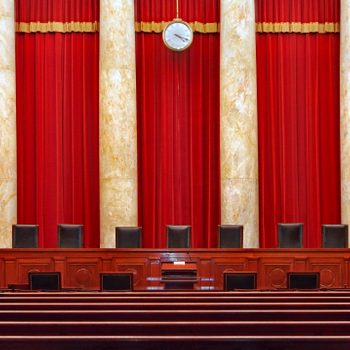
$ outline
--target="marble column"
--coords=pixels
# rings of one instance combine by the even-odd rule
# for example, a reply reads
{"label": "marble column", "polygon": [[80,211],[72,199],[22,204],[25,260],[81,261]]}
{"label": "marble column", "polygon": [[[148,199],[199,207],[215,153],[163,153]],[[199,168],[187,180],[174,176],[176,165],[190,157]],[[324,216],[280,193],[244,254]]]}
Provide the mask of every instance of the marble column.
{"label": "marble column", "polygon": [[223,224],[244,224],[244,247],[259,247],[258,227],[258,168],[257,135],[256,61],[255,47],[255,23],[254,0],[221,0],[221,26],[220,30],[221,50],[221,86],[220,90],[221,98],[221,210],[221,220]]}
{"label": "marble column", "polygon": [[137,225],[137,145],[136,122],[136,93],[135,70],[135,40],[134,17],[134,0],[101,0],[100,5],[100,185],[101,247],[114,247],[115,243],[114,230],[115,226]]}
{"label": "marble column", "polygon": [[342,211],[341,215],[342,223],[346,224],[350,224],[350,2],[347,0],[341,0],[340,49],[340,109],[341,113],[340,118],[341,160],[341,205]]}
{"label": "marble column", "polygon": [[13,0],[1,0],[0,3],[0,248],[11,247],[11,227],[13,223],[16,223],[17,199],[16,164],[16,110],[15,87],[15,33],[14,4]]}

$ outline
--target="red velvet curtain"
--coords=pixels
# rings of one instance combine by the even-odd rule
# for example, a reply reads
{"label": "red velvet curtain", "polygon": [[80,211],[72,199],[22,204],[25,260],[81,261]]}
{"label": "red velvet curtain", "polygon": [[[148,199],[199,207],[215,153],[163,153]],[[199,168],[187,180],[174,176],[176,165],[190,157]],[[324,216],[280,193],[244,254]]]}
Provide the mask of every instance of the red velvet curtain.
{"label": "red velvet curtain", "polygon": [[[84,224],[85,247],[99,247],[99,163],[98,84],[99,38],[98,33],[68,32],[69,33],[47,32],[26,33],[18,32],[16,36],[17,142],[18,208],[18,223],[39,224],[39,243],[41,247],[57,247],[57,223]],[[16,22],[93,22],[99,20],[99,0],[16,0]]]}
{"label": "red velvet curtain", "polygon": [[[304,222],[304,247],[321,247],[321,224],[339,223],[341,219],[340,206],[340,199],[339,84],[339,33],[284,33],[257,33],[257,74],[258,96],[260,216],[260,247],[276,247],[277,241],[276,226],[278,222]],[[284,22],[318,23],[332,22],[339,23],[340,13],[340,0],[256,0],[256,22]]]}
{"label": "red velvet curtain", "polygon": [[[218,33],[195,33],[192,46],[184,52],[172,52],[163,44],[161,33],[136,33],[137,102],[138,124],[138,152],[139,224],[143,227],[144,247],[166,247],[165,228],[167,224],[187,224],[192,226],[192,247],[214,247],[217,243],[217,226],[220,222],[220,163],[219,159],[220,147],[219,122],[219,67],[220,41]],[[176,16],[176,1],[152,0],[135,0],[136,21],[152,22],[170,21]],[[196,1],[179,0],[179,16],[184,20],[206,23],[219,22],[219,0]]]}

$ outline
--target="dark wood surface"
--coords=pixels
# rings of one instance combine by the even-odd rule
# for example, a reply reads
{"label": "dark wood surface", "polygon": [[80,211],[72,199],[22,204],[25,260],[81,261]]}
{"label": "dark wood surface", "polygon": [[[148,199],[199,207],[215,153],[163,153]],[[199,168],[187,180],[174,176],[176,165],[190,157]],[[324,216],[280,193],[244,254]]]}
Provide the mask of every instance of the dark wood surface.
{"label": "dark wood surface", "polygon": [[161,281],[161,274],[162,266],[177,261],[183,261],[197,268],[197,281],[192,288],[199,290],[223,290],[223,273],[242,271],[258,272],[257,289],[273,289],[286,288],[287,273],[291,271],[311,271],[320,272],[321,288],[349,288],[350,274],[349,266],[350,256],[350,249],[166,249],[21,249],[0,249],[0,288],[7,288],[9,284],[26,284],[29,271],[59,271],[62,275],[62,286],[66,288],[99,289],[99,272],[127,271],[133,273],[134,285],[134,290],[159,290],[164,289],[164,285]]}

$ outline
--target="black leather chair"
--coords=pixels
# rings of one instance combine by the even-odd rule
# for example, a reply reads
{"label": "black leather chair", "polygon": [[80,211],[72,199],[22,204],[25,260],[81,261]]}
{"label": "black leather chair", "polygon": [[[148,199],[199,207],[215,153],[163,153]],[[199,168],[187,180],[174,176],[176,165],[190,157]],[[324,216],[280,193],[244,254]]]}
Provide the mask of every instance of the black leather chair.
{"label": "black leather chair", "polygon": [[257,287],[257,273],[255,272],[232,272],[228,273],[224,273],[224,290],[227,291],[235,290],[240,289],[256,289]]}
{"label": "black leather chair", "polygon": [[38,231],[39,227],[38,225],[16,224],[12,226],[12,247],[15,248],[37,248],[38,246]]}
{"label": "black leather chair", "polygon": [[100,273],[100,287],[101,291],[132,291],[133,289],[133,274],[130,272],[116,272],[112,273]]}
{"label": "black leather chair", "polygon": [[287,288],[290,289],[319,289],[320,287],[320,273],[318,272],[288,272],[287,275]]}
{"label": "black leather chair", "polygon": [[303,246],[303,224],[301,223],[279,223],[278,226],[278,247],[281,248],[302,248]]}
{"label": "black leather chair", "polygon": [[83,225],[69,224],[59,224],[58,227],[58,247],[63,248],[82,248],[83,246]]}
{"label": "black leather chair", "polygon": [[191,246],[191,226],[187,225],[167,225],[166,229],[167,237],[167,247],[170,248],[190,248]]}
{"label": "black leather chair", "polygon": [[61,276],[60,272],[29,272],[28,275],[29,284],[29,288],[32,290],[55,291],[60,291],[61,289]]}
{"label": "black leather chair", "polygon": [[326,224],[322,225],[322,247],[325,248],[347,248],[348,246],[348,225],[340,224]]}
{"label": "black leather chair", "polygon": [[219,248],[242,248],[243,246],[243,225],[219,225],[218,228],[218,244]]}
{"label": "black leather chair", "polygon": [[116,248],[141,248],[142,246],[142,228],[140,227],[116,227],[115,229],[115,233],[116,237],[115,244]]}

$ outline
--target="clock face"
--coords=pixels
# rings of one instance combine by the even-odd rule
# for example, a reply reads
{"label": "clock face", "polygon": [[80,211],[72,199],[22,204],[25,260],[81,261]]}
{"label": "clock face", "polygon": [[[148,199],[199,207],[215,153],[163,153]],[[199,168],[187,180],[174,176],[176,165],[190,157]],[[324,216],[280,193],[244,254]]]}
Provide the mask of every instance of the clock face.
{"label": "clock face", "polygon": [[188,23],[182,21],[177,19],[175,19],[166,26],[163,31],[163,40],[165,44],[169,49],[177,51],[182,51],[186,49],[191,45],[193,38],[193,32],[191,28]]}

